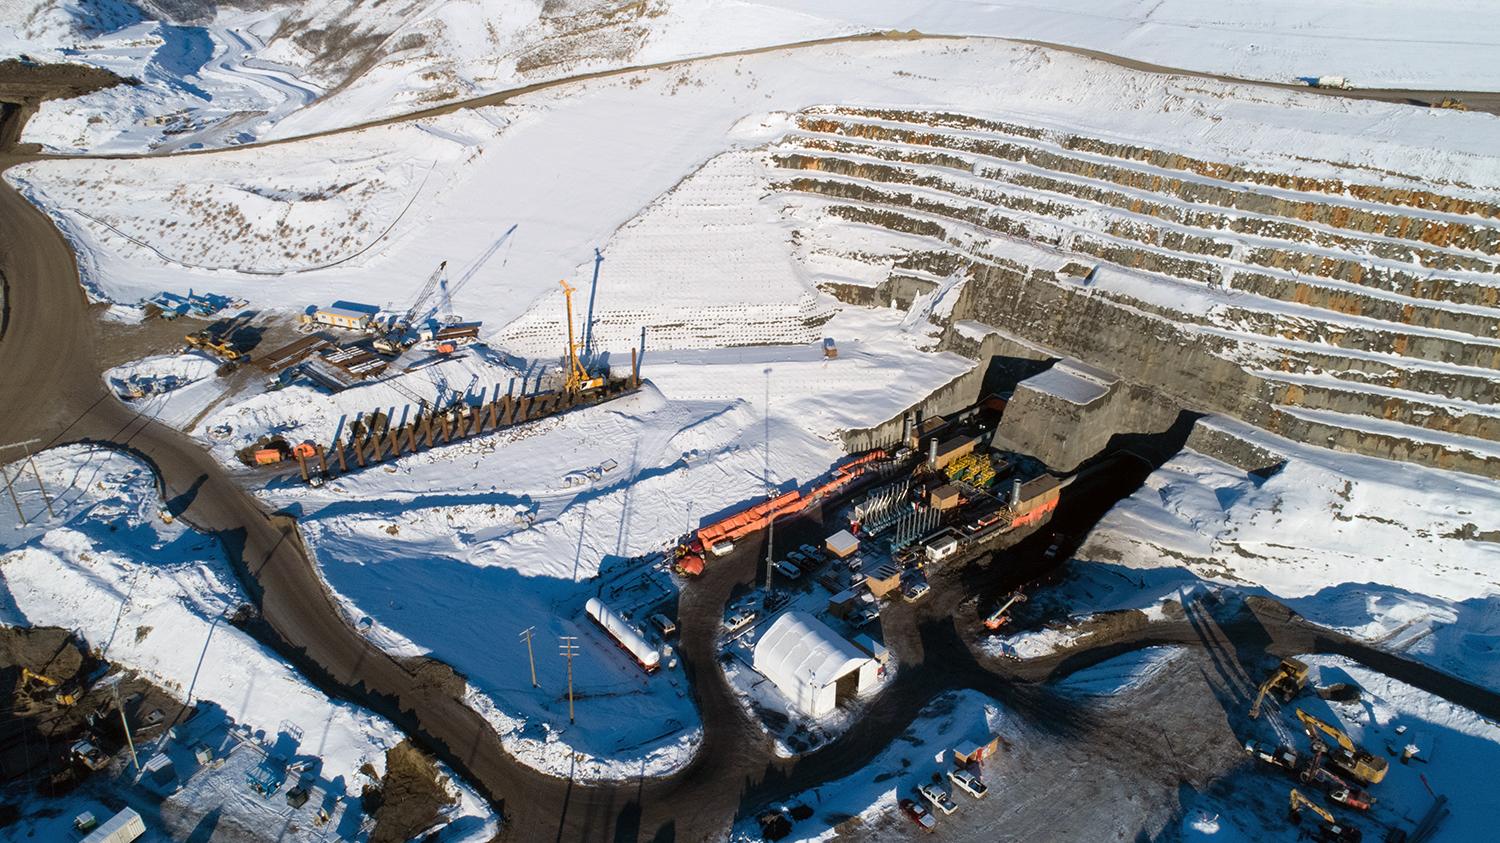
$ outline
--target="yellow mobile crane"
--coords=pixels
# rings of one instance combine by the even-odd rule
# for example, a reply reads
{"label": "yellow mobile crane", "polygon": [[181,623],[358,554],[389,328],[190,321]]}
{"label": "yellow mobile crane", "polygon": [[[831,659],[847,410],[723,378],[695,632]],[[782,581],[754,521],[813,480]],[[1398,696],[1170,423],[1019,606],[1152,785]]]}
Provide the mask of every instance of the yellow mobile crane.
{"label": "yellow mobile crane", "polygon": [[1305,663],[1295,658],[1284,658],[1277,667],[1260,686],[1257,694],[1249,710],[1250,719],[1258,719],[1263,701],[1268,693],[1275,691],[1283,703],[1289,703],[1306,685],[1309,669]]}
{"label": "yellow mobile crane", "polygon": [[[1311,742],[1315,755],[1325,753],[1333,764],[1365,784],[1378,784],[1386,776],[1388,765],[1386,759],[1375,756],[1357,747],[1345,733],[1336,727],[1308,714],[1299,708],[1295,712],[1297,717],[1302,723]],[[1332,739],[1333,745],[1324,740],[1323,734]]]}
{"label": "yellow mobile crane", "polygon": [[602,387],[604,382],[603,378],[590,375],[578,356],[578,344],[575,337],[573,325],[572,294],[576,290],[565,281],[560,281],[565,296],[568,332],[568,351],[567,355],[568,373],[564,389],[569,392],[582,392]]}
{"label": "yellow mobile crane", "polygon": [[1331,813],[1304,795],[1294,787],[1290,792],[1289,819],[1293,824],[1301,824],[1301,812],[1304,808],[1312,811],[1323,821],[1319,831],[1319,839],[1333,843],[1360,843],[1363,833],[1357,828],[1340,823]]}

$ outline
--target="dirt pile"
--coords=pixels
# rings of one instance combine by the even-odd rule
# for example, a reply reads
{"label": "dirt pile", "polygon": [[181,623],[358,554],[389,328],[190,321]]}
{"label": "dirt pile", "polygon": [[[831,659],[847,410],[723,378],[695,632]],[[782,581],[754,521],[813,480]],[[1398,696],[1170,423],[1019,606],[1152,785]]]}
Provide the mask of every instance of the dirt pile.
{"label": "dirt pile", "polygon": [[370,843],[401,843],[416,837],[433,826],[439,819],[441,809],[454,803],[455,799],[448,791],[433,760],[408,742],[404,741],[387,751],[387,771],[377,788],[367,788],[363,797],[367,809],[375,815],[376,823]]}

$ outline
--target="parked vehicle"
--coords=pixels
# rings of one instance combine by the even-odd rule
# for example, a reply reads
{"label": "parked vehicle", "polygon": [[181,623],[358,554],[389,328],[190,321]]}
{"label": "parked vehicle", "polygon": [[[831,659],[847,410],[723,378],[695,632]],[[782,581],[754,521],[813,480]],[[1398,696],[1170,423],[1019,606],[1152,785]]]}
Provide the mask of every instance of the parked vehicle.
{"label": "parked vehicle", "polygon": [[903,590],[903,598],[908,602],[915,602],[923,597],[931,590],[929,585],[924,581],[916,581],[906,586]]}
{"label": "parked vehicle", "polygon": [[652,624],[665,639],[676,634],[677,630],[676,624],[669,618],[666,615],[658,613],[651,616],[650,620]]}
{"label": "parked vehicle", "polygon": [[862,627],[879,617],[879,610],[873,607],[869,607],[860,610],[849,617],[849,623],[856,628]]}
{"label": "parked vehicle", "polygon": [[979,777],[967,770],[959,769],[950,769],[947,774],[948,778],[957,787],[976,799],[984,797],[987,793],[987,786]]}
{"label": "parked vehicle", "polygon": [[913,822],[926,831],[931,832],[936,828],[936,820],[929,811],[921,804],[911,799],[901,799],[899,805],[901,809]]}
{"label": "parked vehicle", "polygon": [[799,579],[802,575],[802,571],[795,565],[787,561],[783,560],[774,563],[773,567],[775,571],[790,580],[794,580]]}
{"label": "parked vehicle", "polygon": [[755,612],[747,610],[733,614],[726,618],[724,622],[724,627],[727,632],[736,632],[750,624],[756,617]]}
{"label": "parked vehicle", "polygon": [[950,794],[938,784],[932,783],[925,783],[918,787],[918,793],[935,809],[946,815],[951,814],[957,809],[957,805],[951,798]]}
{"label": "parked vehicle", "polygon": [[825,551],[810,544],[803,544],[797,549],[808,557],[819,562],[826,561],[828,557]]}
{"label": "parked vehicle", "polygon": [[1289,747],[1281,746],[1273,748],[1266,744],[1248,740],[1244,747],[1246,753],[1265,763],[1290,771],[1298,769],[1300,760],[1298,754]]}
{"label": "parked vehicle", "polygon": [[786,560],[800,567],[805,565],[809,561],[806,555],[797,550],[794,550],[787,553]]}

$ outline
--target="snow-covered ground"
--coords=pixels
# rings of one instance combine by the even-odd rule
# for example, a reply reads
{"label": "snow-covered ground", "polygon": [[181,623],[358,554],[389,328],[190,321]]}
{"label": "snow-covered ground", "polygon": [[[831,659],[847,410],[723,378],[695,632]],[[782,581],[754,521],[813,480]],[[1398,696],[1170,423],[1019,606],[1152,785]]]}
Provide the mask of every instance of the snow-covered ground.
{"label": "snow-covered ground", "polygon": [[[357,800],[364,778],[359,769],[366,764],[383,773],[386,750],[402,739],[393,725],[356,706],[328,699],[277,656],[228,621],[245,598],[216,541],[179,522],[164,523],[154,475],[145,464],[111,449],[78,445],[44,451],[34,459],[57,516],[50,518],[30,469],[23,463],[4,466],[30,522],[20,526],[12,514],[0,520],[0,623],[74,628],[112,664],[137,672],[184,701],[220,712],[225,723],[243,731],[244,740],[287,758],[319,758],[318,784],[332,795]],[[463,794],[463,809],[483,819],[489,811],[471,792]]]}
{"label": "snow-covered ground", "polygon": [[1086,596],[1089,611],[1159,608],[1163,600],[1181,601],[1208,583],[1238,591],[1273,595],[1306,617],[1491,688],[1500,688],[1500,541],[1493,515],[1500,510],[1500,491],[1488,480],[1300,445],[1218,418],[1200,423],[1227,427],[1287,459],[1284,469],[1268,477],[1251,474],[1188,449],[1153,474],[1139,491],[1115,507],[1096,527],[1078,553],[1069,590]]}
{"label": "snow-covered ground", "polygon": [[[826,841],[840,836],[828,818],[840,818],[836,825],[862,825],[891,832],[893,823],[906,824],[910,821],[898,813],[898,800],[913,797],[913,788],[929,781],[931,774],[951,768],[951,749],[968,742],[982,745],[996,734],[1012,738],[1027,728],[1021,719],[993,699],[976,691],[947,692],[930,701],[902,733],[892,738],[890,745],[859,772],[792,796],[787,803],[800,802],[814,810],[814,817],[796,824],[786,841]],[[755,841],[762,839],[756,818],[750,818],[734,826],[730,840]],[[955,799],[968,799],[960,793]]]}
{"label": "snow-covered ground", "polygon": [[[533,625],[540,636],[592,633],[580,609],[600,583],[591,580],[774,484],[811,481],[843,453],[837,433],[885,421],[973,365],[953,355],[933,354],[930,316],[944,315],[957,275],[907,312],[847,306],[817,289],[821,280],[860,280],[858,226],[816,231],[817,249],[799,241],[793,206],[811,200],[774,192],[765,149],[793,129],[792,113],[826,103],[904,104],[1161,145],[1197,155],[1320,178],[1345,172],[1344,162],[1485,189],[1495,183],[1485,115],[1427,112],[1140,74],[1068,54],[983,41],[865,43],[725,59],[542,90],[499,106],[283,145],[182,159],[47,161],[11,169],[11,178],[58,219],[78,249],[86,282],[96,296],[129,302],[158,290],[211,290],[285,312],[341,298],[402,307],[441,260],[456,278],[517,221],[514,237],[455,299],[458,314],[483,321],[492,353],[477,345],[448,362],[330,396],[303,386],[231,399],[202,419],[221,457],[269,432],[327,444],[361,412],[407,408],[436,391],[493,390],[554,361],[564,342],[559,277],[579,286],[578,311],[593,297],[595,351],[618,367],[644,339],[646,390],[633,398],[400,460],[314,490],[277,486],[263,493],[276,506],[299,506],[326,577],[355,621],[395,651],[432,653],[461,669],[517,753],[548,769],[560,769],[550,742],[568,744],[600,775],[680,764],[697,729],[691,705],[672,671],[647,679],[603,641],[583,668],[596,717],[563,731],[552,646],[541,652],[544,693],[532,691],[516,632]],[[514,629],[494,630],[490,621],[497,596],[518,594]],[[602,722],[640,722],[643,711],[665,724],[660,731],[603,729]],[[569,480],[612,459],[621,468],[583,488]],[[1315,139],[1325,160],[1293,159],[1285,153]],[[595,245],[604,252],[597,292],[588,288]],[[824,359],[815,343],[825,335],[838,340],[839,358]],[[464,582],[470,602],[454,607],[452,582]]]}
{"label": "snow-covered ground", "polygon": [[[1441,843],[1487,839],[1491,835],[1493,794],[1489,773],[1500,760],[1500,726],[1468,710],[1337,656],[1302,656],[1312,668],[1311,684],[1354,683],[1362,689],[1362,700],[1355,703],[1330,703],[1305,695],[1296,705],[1347,732],[1357,744],[1390,761],[1385,780],[1369,789],[1378,800],[1372,812],[1375,818],[1410,831],[1432,806],[1435,792],[1447,798],[1451,813],[1431,840]],[[1181,840],[1221,843],[1264,840],[1266,827],[1285,818],[1287,782],[1277,774],[1257,772],[1255,777],[1274,776],[1280,787],[1239,786],[1223,790],[1233,796],[1190,794],[1182,820]],[[1379,831],[1356,813],[1328,805],[1337,814],[1364,828],[1365,839],[1372,839]],[[1402,765],[1397,758],[1409,744],[1418,749],[1414,762]],[[1283,716],[1293,733],[1300,730],[1289,712]],[[1307,792],[1322,804],[1329,805],[1315,789]],[[1261,738],[1268,742],[1276,740],[1267,728]]]}
{"label": "snow-covered ground", "polygon": [[1059,43],[1195,71],[1283,82],[1324,75],[1342,75],[1361,87],[1495,90],[1490,60],[1500,19],[1491,4],[1452,0],[1417,5],[1339,0],[1329,3],[1166,0],[1070,1],[1045,5],[951,0],[931,3],[759,0],[566,4],[464,0],[371,4],[342,0],[305,8],[289,3],[213,7],[189,21],[154,20],[132,3],[10,0],[0,10],[0,50],[41,60],[85,62],[139,80],[140,84],[94,94],[75,104],[47,103],[27,128],[27,138],[57,149],[128,150],[224,145],[317,132],[528,84],[574,75],[864,32],[912,29],[934,34],[993,36]]}
{"label": "snow-covered ground", "polygon": [[186,353],[154,356],[112,368],[103,373],[105,380],[120,399],[131,403],[140,412],[182,429],[202,410],[226,392],[226,386],[215,377],[221,362],[203,353]]}

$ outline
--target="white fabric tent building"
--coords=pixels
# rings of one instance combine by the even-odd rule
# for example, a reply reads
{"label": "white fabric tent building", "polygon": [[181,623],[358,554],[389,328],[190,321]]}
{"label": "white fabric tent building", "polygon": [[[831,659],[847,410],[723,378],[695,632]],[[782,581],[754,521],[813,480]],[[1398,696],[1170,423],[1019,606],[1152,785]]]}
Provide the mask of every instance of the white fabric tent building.
{"label": "white fabric tent building", "polygon": [[831,712],[840,704],[864,692],[876,683],[878,663],[810,614],[790,610],[775,621],[756,644],[753,656],[753,667],[768,678],[797,710],[815,718]]}

